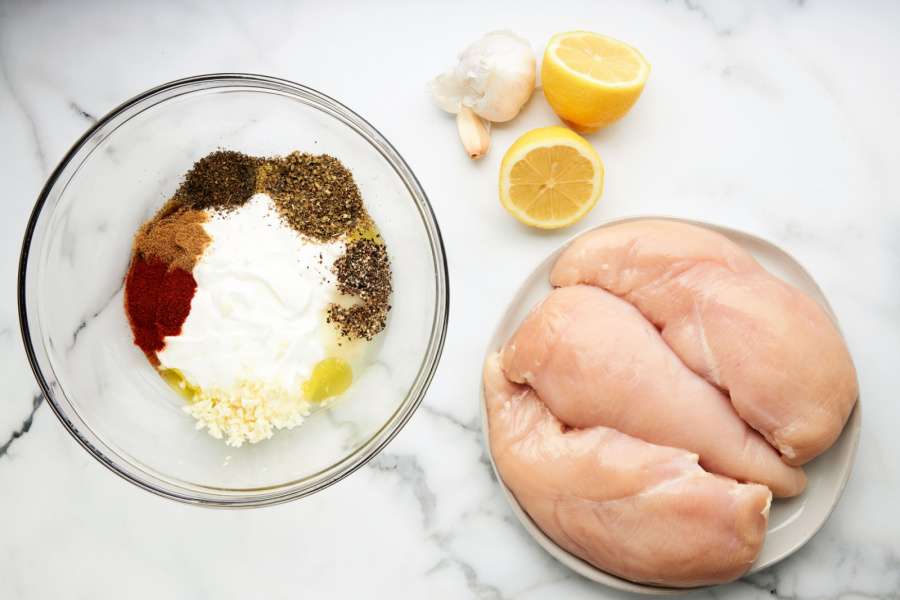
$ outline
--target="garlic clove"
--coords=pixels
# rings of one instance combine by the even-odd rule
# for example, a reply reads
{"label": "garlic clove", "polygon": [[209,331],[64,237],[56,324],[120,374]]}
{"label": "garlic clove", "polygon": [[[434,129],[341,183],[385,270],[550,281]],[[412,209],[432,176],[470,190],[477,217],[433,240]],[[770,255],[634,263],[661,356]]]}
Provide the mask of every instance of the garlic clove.
{"label": "garlic clove", "polygon": [[470,108],[461,105],[456,118],[458,132],[463,145],[470,158],[474,160],[479,159],[489,151],[490,143],[489,122],[485,122]]}

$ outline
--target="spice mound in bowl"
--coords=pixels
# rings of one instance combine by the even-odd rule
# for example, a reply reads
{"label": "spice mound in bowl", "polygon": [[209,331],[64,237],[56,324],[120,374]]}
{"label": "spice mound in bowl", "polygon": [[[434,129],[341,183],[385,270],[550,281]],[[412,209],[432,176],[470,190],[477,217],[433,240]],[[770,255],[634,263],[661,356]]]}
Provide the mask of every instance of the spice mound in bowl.
{"label": "spice mound in bowl", "polygon": [[125,287],[125,309],[135,343],[167,383],[186,399],[184,411],[196,420],[196,427],[234,447],[270,439],[277,430],[297,427],[309,414],[339,398],[350,386],[387,323],[392,289],[390,258],[377,226],[369,215],[352,174],[336,157],[295,152],[287,156],[262,158],[224,150],[211,153],[195,163],[168,202],[136,232]]}

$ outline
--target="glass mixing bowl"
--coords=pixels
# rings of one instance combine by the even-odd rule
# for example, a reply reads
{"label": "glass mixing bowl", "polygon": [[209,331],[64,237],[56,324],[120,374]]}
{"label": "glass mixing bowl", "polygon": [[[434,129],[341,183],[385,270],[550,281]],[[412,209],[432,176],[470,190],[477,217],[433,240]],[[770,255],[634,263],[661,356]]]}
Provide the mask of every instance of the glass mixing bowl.
{"label": "glass mixing bowl", "polygon": [[[423,189],[400,155],[374,127],[340,103],[309,88],[284,80],[245,74],[218,74],[178,80],[145,92],[110,112],[77,142],[50,177],[35,206],[24,237],[18,287],[20,321],[27,354],[41,389],[63,425],[96,459],[116,473],[144,489],[175,500],[213,506],[261,506],[302,497],[339,481],[376,455],[405,424],[422,400],[438,363],[445,336],[448,311],[448,270],[439,229]],[[173,193],[184,173],[201,157],[221,147],[259,156],[283,155],[295,150],[335,155],[352,171],[369,211],[380,228],[392,260],[394,293],[389,321],[370,362],[344,396],[293,430],[282,430],[265,442],[234,449],[194,428],[194,420],[182,410],[185,401],[162,381],[133,342],[123,306],[123,285],[134,231]]]}

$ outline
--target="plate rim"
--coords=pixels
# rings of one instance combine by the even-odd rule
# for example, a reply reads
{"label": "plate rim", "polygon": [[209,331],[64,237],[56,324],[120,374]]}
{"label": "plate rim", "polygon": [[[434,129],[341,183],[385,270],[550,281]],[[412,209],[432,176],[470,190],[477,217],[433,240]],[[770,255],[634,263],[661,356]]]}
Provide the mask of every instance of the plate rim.
{"label": "plate rim", "polygon": [[[662,220],[698,226],[724,235],[733,241],[733,236],[743,236],[763,245],[783,256],[808,279],[818,296],[814,300],[822,306],[843,337],[839,322],[826,296],[811,273],[791,254],[773,242],[747,231],[703,221],[665,215],[640,215],[606,219],[595,225],[574,234],[555,247],[532,269],[526,274],[514,291],[493,330],[482,358],[481,366],[497,348],[503,324],[511,318],[511,312],[519,305],[516,301],[531,284],[538,273],[548,268],[567,247],[580,237],[590,232],[615,225],[641,220]],[[522,527],[546,552],[569,569],[590,580],[618,590],[647,595],[676,595],[717,587],[724,584],[678,588],[636,583],[604,571],[563,549],[536,525],[505,484],[496,466],[490,446],[489,432],[483,383],[478,377],[482,443],[494,474],[506,500]],[[742,577],[748,576],[773,566],[793,554],[813,538],[829,519],[843,494],[855,463],[861,429],[861,393],[858,397],[840,435],[832,447],[848,435],[850,443],[848,459],[841,465],[838,484],[827,511],[811,531],[766,561],[760,563],[758,559]]]}

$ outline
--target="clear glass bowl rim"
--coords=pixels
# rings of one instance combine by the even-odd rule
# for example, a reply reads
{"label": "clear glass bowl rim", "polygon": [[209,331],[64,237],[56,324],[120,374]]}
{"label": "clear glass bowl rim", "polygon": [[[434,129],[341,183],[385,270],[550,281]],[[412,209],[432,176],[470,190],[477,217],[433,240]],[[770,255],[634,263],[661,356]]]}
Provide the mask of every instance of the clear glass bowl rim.
{"label": "clear glass bowl rim", "polygon": [[[336,483],[360,468],[373,458],[398,434],[423,400],[439,363],[445,340],[449,314],[449,275],[444,243],[433,209],[421,185],[404,159],[383,135],[365,119],[346,106],[317,90],[285,79],[250,73],[213,73],[174,80],[152,88],[127,100],[101,118],[74,143],[48,178],[38,197],[27,224],[23,239],[18,269],[17,298],[20,328],[27,358],[43,395],[59,420],[76,441],[104,466],[131,483],[154,494],[176,501],[210,507],[243,508],[273,505],[304,497]],[[160,103],[175,97],[174,90],[187,89],[186,94],[226,86],[245,86],[267,89],[292,96],[340,121],[366,140],[388,163],[401,179],[420,212],[429,240],[434,265],[436,294],[431,333],[427,351],[409,393],[390,419],[361,447],[332,466],[298,481],[256,490],[225,490],[195,485],[188,489],[143,469],[126,467],[114,451],[104,452],[97,446],[107,447],[99,440],[92,440],[92,434],[80,430],[67,415],[67,408],[57,401],[40,366],[32,340],[27,307],[27,270],[32,240],[44,206],[63,172],[98,131],[118,117],[156,96],[163,96]]]}

